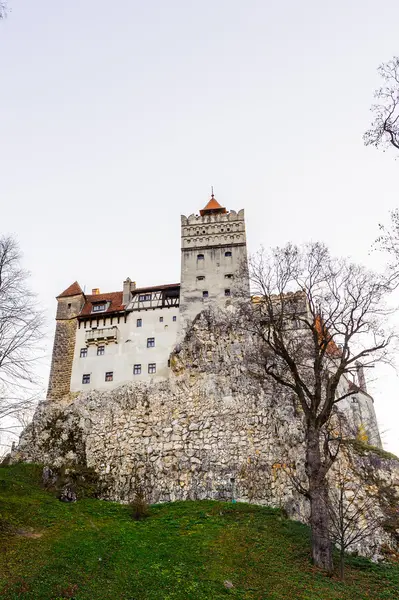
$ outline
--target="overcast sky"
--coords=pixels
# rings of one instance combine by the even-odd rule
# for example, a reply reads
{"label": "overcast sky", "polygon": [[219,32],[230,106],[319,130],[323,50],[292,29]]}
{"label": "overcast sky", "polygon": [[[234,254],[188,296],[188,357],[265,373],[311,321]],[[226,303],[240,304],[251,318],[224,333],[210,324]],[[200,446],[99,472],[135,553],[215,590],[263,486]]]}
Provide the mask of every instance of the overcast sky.
{"label": "overcast sky", "polygon": [[[47,380],[52,340],[56,295],[77,279],[82,287],[113,291],[122,289],[122,280],[129,275],[139,286],[180,281],[180,215],[194,213],[208,201],[211,184],[218,200],[230,209],[245,209],[249,248],[322,239],[337,253],[367,263],[383,260],[367,255],[381,221],[387,220],[389,210],[398,206],[398,163],[393,152],[384,153],[363,146],[362,134],[369,124],[373,89],[379,85],[376,67],[399,52],[399,3],[395,0],[337,0],[329,3],[318,0],[204,0],[200,1],[174,0],[85,0],[73,3],[50,0],[12,0],[10,16],[0,24],[0,98],[1,232],[16,233],[24,253],[24,262],[32,273],[32,285],[48,315],[48,362],[41,375]],[[382,372],[373,390],[385,447],[399,454],[399,381],[396,372]]]}

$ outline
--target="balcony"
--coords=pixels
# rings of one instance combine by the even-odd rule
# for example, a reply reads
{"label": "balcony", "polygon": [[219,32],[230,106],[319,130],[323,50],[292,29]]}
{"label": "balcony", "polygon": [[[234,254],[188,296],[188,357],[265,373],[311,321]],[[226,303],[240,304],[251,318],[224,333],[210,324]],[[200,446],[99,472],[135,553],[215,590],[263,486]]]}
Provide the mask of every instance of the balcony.
{"label": "balcony", "polygon": [[115,326],[111,327],[105,328],[97,328],[86,331],[85,336],[85,341],[87,345],[93,344],[115,342],[113,343],[117,343],[118,332],[118,328]]}

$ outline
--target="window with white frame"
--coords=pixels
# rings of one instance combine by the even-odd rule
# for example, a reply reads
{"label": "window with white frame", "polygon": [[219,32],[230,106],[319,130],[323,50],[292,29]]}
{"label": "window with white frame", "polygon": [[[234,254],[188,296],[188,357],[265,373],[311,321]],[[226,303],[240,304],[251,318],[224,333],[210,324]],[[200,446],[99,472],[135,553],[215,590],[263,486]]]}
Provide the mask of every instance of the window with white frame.
{"label": "window with white frame", "polygon": [[141,364],[135,364],[133,367],[133,373],[134,375],[138,375],[141,374]]}
{"label": "window with white frame", "polygon": [[156,363],[149,363],[148,366],[148,373],[151,374],[155,374],[156,372]]}

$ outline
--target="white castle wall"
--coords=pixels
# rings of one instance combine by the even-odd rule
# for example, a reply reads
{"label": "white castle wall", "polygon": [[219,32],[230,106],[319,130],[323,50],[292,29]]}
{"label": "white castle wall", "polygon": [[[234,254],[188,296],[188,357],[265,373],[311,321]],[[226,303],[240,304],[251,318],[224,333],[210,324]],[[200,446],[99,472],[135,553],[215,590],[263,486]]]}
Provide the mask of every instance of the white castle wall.
{"label": "white castle wall", "polygon": [[[90,330],[89,326],[85,329],[82,322],[76,333],[76,339],[72,369],[71,386],[71,392],[94,390],[110,390],[122,384],[137,381],[163,380],[169,376],[168,358],[175,345],[179,323],[179,311],[177,306],[170,308],[158,308],[151,310],[135,311],[128,313],[126,324],[122,316],[118,325],[114,316],[112,325],[118,327],[117,343],[111,342],[105,345],[104,355],[97,355],[97,345],[92,344],[88,346],[88,355],[84,358],[79,357],[81,348],[86,348],[85,333]],[[148,363],[156,363],[156,374],[148,374]],[[141,364],[141,375],[133,375],[133,368],[134,364]],[[113,382],[105,382],[105,373],[113,371]],[[147,348],[147,338],[155,338],[155,347]],[[82,384],[83,374],[90,374],[90,384]],[[104,327],[111,327],[111,318],[106,318]],[[142,326],[137,328],[137,319],[142,319]],[[101,327],[103,326],[103,319],[100,315]],[[172,321],[175,316],[177,321]],[[163,322],[159,321],[162,316]]]}

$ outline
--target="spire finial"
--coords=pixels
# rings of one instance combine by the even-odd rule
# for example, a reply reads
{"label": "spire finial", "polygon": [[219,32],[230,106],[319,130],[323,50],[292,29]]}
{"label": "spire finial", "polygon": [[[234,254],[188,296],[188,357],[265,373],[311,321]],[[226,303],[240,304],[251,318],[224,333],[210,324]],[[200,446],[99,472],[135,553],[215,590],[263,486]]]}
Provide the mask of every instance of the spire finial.
{"label": "spire finial", "polygon": [[214,198],[214,188],[212,184],[211,189],[211,198]]}

